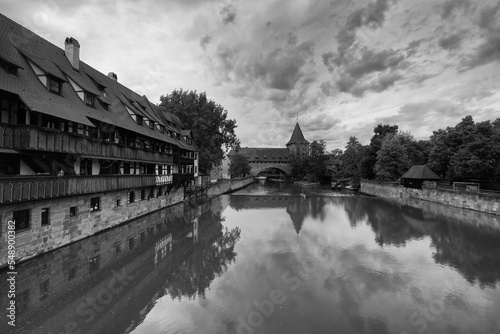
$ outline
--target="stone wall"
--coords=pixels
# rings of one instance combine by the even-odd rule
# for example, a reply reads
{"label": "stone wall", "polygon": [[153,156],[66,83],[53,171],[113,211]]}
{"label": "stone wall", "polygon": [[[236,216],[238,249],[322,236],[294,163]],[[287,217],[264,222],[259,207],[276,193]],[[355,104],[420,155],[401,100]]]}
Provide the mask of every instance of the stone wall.
{"label": "stone wall", "polygon": [[[129,191],[127,190],[47,200],[25,202],[0,206],[0,249],[7,249],[7,223],[13,220],[13,212],[28,209],[30,218],[29,227],[16,232],[16,262],[20,262],[101,232],[160,209],[180,203],[184,201],[184,188],[174,188],[169,193],[165,193],[164,187],[158,197],[158,188],[154,190],[151,198],[149,192],[150,188],[145,188],[145,199],[141,200],[141,189],[133,189],[135,196],[134,202],[129,203]],[[230,191],[244,187],[253,182],[253,177],[235,180],[227,180],[214,184],[207,195],[211,198]],[[49,224],[41,225],[41,213],[44,208],[49,208]],[[90,207],[91,198],[99,197],[99,210],[91,211]],[[8,252],[0,252],[0,268],[6,266]],[[76,207],[76,216],[70,216],[70,207]],[[117,198],[120,198],[120,205],[117,205]]]}
{"label": "stone wall", "polygon": [[207,194],[209,198],[215,197],[219,195],[245,187],[254,182],[254,177],[247,177],[249,178],[237,179],[225,180],[212,184],[212,186],[209,190]]}
{"label": "stone wall", "polygon": [[437,189],[416,189],[408,188],[395,184],[388,184],[366,181],[361,181],[361,192],[379,197],[403,199],[418,199],[447,205],[459,208],[468,209],[491,214],[500,215],[500,198],[495,196],[491,196],[484,194],[478,194],[467,192],[460,192]]}

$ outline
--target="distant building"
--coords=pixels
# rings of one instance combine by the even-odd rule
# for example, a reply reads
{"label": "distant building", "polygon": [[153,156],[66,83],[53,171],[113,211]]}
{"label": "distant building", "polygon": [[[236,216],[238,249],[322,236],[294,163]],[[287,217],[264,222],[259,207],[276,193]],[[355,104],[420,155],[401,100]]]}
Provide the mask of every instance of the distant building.
{"label": "distant building", "polygon": [[297,122],[290,139],[286,145],[286,147],[269,148],[245,147],[240,148],[239,151],[232,150],[221,166],[215,171],[213,176],[220,176],[220,178],[229,177],[229,169],[231,155],[240,154],[246,157],[249,161],[251,168],[250,174],[254,176],[261,174],[269,174],[273,175],[278,174],[290,175],[292,171],[291,160],[291,156],[295,154],[309,154],[309,142],[304,137],[299,124]]}

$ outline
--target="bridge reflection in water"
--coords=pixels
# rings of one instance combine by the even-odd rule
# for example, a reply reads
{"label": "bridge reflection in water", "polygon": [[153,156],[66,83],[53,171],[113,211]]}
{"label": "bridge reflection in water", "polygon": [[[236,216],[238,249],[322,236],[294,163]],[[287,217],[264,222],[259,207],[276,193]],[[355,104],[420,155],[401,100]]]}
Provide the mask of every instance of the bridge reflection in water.
{"label": "bridge reflection in water", "polygon": [[[319,333],[416,333],[420,332],[493,333],[500,332],[500,323],[497,316],[500,311],[500,218],[430,203],[412,201],[395,203],[378,198],[363,197],[319,187],[305,189],[286,184],[254,184],[229,196],[225,195],[206,202],[191,202],[155,212],[148,216],[29,261],[18,266],[18,314],[16,332],[47,333]],[[281,291],[285,303],[263,312],[261,306],[277,291]],[[7,295],[6,287],[2,284],[0,294]]]}

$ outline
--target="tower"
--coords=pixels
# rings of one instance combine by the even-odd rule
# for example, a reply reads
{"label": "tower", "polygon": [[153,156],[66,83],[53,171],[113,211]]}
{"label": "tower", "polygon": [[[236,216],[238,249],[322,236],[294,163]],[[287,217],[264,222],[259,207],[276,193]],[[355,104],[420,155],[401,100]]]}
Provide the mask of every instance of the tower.
{"label": "tower", "polygon": [[309,143],[304,137],[298,122],[297,122],[292,134],[292,135],[288,143],[286,144],[287,148],[291,154],[305,155],[309,153]]}

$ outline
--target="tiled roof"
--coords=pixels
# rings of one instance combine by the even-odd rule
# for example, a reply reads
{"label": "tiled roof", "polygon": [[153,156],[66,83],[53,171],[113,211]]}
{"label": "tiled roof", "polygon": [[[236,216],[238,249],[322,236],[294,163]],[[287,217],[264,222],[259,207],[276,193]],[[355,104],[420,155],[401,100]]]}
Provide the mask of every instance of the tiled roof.
{"label": "tiled roof", "polygon": [[436,180],[441,178],[437,175],[425,165],[414,165],[400,178],[405,179],[415,179],[432,180]]}
{"label": "tiled roof", "polygon": [[[175,116],[170,114],[149,102],[147,98],[134,92],[115,80],[102,73],[80,60],[79,70],[75,70],[65,55],[65,51],[42,38],[6,17],[0,13],[0,58],[20,68],[17,76],[5,73],[0,67],[0,89],[18,95],[27,107],[35,111],[90,126],[97,122],[103,122],[138,133],[146,137],[157,139],[177,145],[185,149],[193,150],[195,146],[189,145],[155,129],[151,129],[145,125],[138,125],[130,116],[125,106],[138,114],[166,127],[172,131],[179,133],[184,127],[181,121]],[[62,86],[60,95],[52,93],[42,84],[29,64],[28,59],[48,74],[65,81]],[[94,95],[109,106],[107,111],[98,101],[93,107],[85,105],[66,78],[69,78],[88,92]],[[176,125],[177,129],[167,124],[165,118]],[[105,87],[104,92],[100,91],[98,85]]]}
{"label": "tiled roof", "polygon": [[287,148],[252,148],[247,147],[241,148],[237,152],[233,150],[227,155],[240,154],[246,157],[251,162],[280,162],[289,161],[290,157],[289,152]]}
{"label": "tiled roof", "polygon": [[293,144],[309,144],[309,143],[304,137],[298,122],[297,122],[291,137],[288,143],[287,142],[287,146]]}

